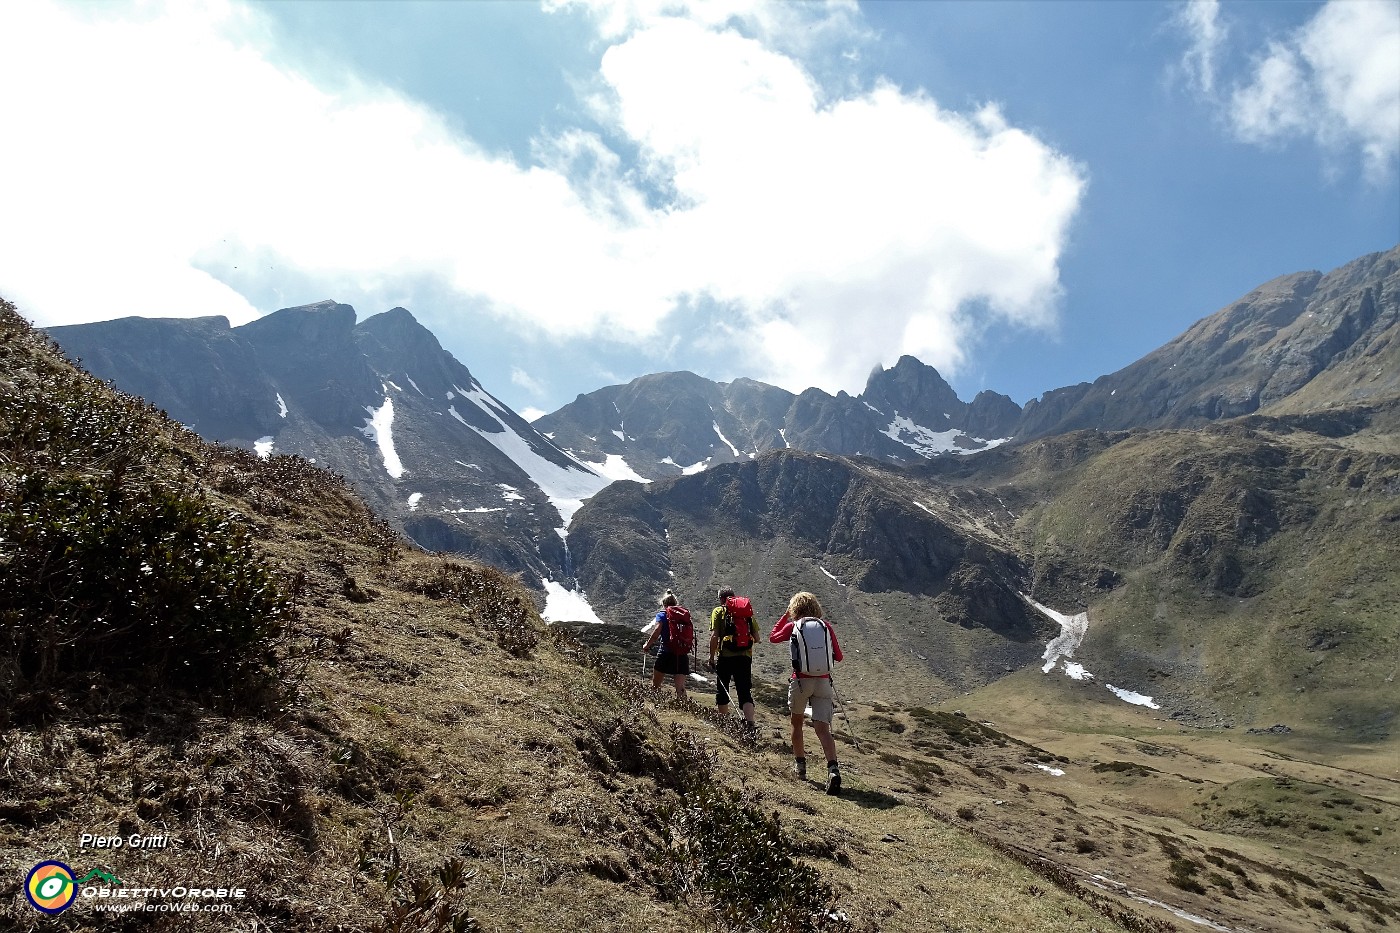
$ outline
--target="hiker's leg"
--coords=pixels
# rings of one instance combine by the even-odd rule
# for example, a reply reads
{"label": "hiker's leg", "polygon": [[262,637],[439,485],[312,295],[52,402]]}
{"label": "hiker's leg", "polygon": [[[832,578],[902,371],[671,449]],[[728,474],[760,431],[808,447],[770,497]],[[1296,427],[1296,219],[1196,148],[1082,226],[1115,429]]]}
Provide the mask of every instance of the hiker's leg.
{"label": "hiker's leg", "polygon": [[789,700],[791,717],[791,744],[794,757],[798,759],[804,758],[803,724],[806,699],[802,690],[801,681],[794,679],[789,682]]}
{"label": "hiker's leg", "polygon": [[716,661],[715,667],[716,681],[716,706],[720,715],[727,717],[730,703],[729,682],[733,676],[728,659],[721,655]]}
{"label": "hiker's leg", "polygon": [[675,658],[675,664],[672,670],[677,695],[678,699],[683,701],[687,699],[686,690],[686,685],[690,672],[689,655],[682,655]]}
{"label": "hiker's leg", "polygon": [[830,730],[830,726],[834,716],[834,693],[830,679],[820,678],[812,686],[812,695],[810,701],[814,731],[817,735],[828,763],[834,763],[837,759],[835,743]]}
{"label": "hiker's leg", "polygon": [[663,682],[664,673],[658,666],[653,669],[652,676],[652,688],[659,690]]}
{"label": "hiker's leg", "polygon": [[830,723],[814,720],[813,727],[828,763],[837,762],[835,743],[830,730]]}
{"label": "hiker's leg", "polygon": [[747,657],[735,658],[735,664],[733,672],[735,689],[744,719],[749,724],[754,724],[754,706],[752,694],[752,659]]}

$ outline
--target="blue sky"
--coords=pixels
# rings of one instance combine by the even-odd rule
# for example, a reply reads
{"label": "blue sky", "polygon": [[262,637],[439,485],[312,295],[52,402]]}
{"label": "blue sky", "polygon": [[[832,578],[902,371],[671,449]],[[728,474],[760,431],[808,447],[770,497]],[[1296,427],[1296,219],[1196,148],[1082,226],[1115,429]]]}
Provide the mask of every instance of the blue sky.
{"label": "blue sky", "polygon": [[905,2],[776,4],[745,0],[520,3],[0,4],[0,87],[0,120],[11,142],[0,152],[0,291],[40,325],[120,317],[226,314],[237,323],[278,308],[334,297],[365,315],[405,305],[496,395],[521,412],[554,410],[580,393],[658,370],[689,369],[722,381],[744,374],[786,387],[860,391],[869,370],[909,352],[938,367],[966,400],[985,387],[1026,400],[1123,367],[1274,275],[1333,266],[1400,243],[1400,1],[1309,3]]}

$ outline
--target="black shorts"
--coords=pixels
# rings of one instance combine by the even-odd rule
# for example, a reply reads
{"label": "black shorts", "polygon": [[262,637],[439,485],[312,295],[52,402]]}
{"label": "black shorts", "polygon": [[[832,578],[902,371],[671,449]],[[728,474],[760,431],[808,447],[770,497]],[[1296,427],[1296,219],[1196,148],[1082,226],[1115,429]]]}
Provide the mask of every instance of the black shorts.
{"label": "black shorts", "polygon": [[657,656],[655,670],[663,674],[674,675],[689,675],[690,671],[689,660],[689,654],[674,655],[668,652],[663,652]]}
{"label": "black shorts", "polygon": [[752,683],[752,657],[740,655],[730,656],[720,655],[716,660],[716,705],[727,705],[734,700],[728,689],[731,680],[740,707],[753,702],[751,689]]}

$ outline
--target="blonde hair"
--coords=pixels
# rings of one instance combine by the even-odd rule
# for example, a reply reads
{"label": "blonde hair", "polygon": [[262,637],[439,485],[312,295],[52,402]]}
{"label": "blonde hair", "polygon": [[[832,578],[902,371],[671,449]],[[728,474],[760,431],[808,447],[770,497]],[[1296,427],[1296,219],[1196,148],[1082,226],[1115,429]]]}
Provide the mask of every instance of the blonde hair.
{"label": "blonde hair", "polygon": [[803,618],[821,618],[824,614],[816,595],[806,591],[795,594],[791,599],[788,606],[788,618],[794,622]]}
{"label": "blonde hair", "polygon": [[670,607],[678,605],[678,599],[672,591],[667,590],[660,600],[660,606],[665,607]]}

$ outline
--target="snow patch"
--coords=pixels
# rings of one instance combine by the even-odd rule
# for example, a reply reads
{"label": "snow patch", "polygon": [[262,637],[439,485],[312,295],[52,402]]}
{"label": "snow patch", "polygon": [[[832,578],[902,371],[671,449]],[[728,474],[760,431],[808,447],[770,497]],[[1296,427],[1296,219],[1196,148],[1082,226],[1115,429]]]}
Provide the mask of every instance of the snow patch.
{"label": "snow patch", "polygon": [[953,441],[964,433],[955,429],[938,433],[926,427],[917,424],[907,417],[897,415],[882,433],[926,458],[948,453],[956,453],[960,450]]}
{"label": "snow patch", "polygon": [[[1055,611],[1039,603],[1021,593],[1022,598],[1029,604],[1061,626],[1061,634],[1049,642],[1042,656],[1046,663],[1042,667],[1042,672],[1049,674],[1063,658],[1068,663],[1080,645],[1087,631],[1088,619],[1088,611],[1070,616]],[[1093,676],[1078,664],[1065,663],[1066,674],[1078,680],[1082,680]]]}
{"label": "snow patch", "polygon": [[525,497],[520,494],[516,488],[506,484],[497,484],[503,491],[502,498],[508,501],[524,501]]}
{"label": "snow patch", "polygon": [[261,437],[254,441],[254,448],[257,455],[260,459],[267,459],[271,456],[274,445],[274,439],[272,435]]}
{"label": "snow patch", "polygon": [[376,443],[380,451],[386,471],[392,478],[397,480],[406,472],[395,449],[392,435],[393,405],[391,398],[386,396],[383,404],[376,410],[365,405],[365,410],[371,414],[366,420],[366,426],[360,429],[363,434]]}
{"label": "snow patch", "polygon": [[625,442],[626,440],[623,431],[619,430],[613,430],[611,433],[616,436],[619,441]]}
{"label": "snow patch", "polygon": [[819,570],[838,585],[844,587],[847,585],[843,583],[826,569],[824,566],[819,566]]}
{"label": "snow patch", "polygon": [[408,497],[407,504],[410,511],[416,511],[423,494],[420,492],[415,492]]}
{"label": "snow patch", "polygon": [[1035,767],[1044,771],[1053,776],[1057,777],[1064,776],[1065,771],[1061,769],[1042,764],[1036,764]]}
{"label": "snow patch", "polygon": [[712,426],[716,434],[723,443],[728,446],[732,453],[736,458],[740,456],[740,452],[735,446],[722,432],[717,422],[713,422]]}
{"label": "snow patch", "polygon": [[459,460],[454,460],[454,462],[466,468],[474,469],[480,472],[482,469],[479,465],[475,464],[469,464]]}
{"label": "snow patch", "polygon": [[570,466],[562,466],[540,455],[529,443],[506,424],[502,417],[509,410],[475,386],[470,393],[454,385],[457,392],[477,406],[500,425],[501,432],[486,432],[469,424],[450,406],[449,414],[498,449],[519,466],[544,493],[561,515],[565,529],[582,503],[611,482],[609,478],[597,474],[575,459]]}
{"label": "snow patch", "polygon": [[708,458],[695,464],[688,466],[683,466],[675,462],[672,458],[668,456],[660,461],[660,462],[680,469],[683,475],[694,475],[706,469],[712,458]]}
{"label": "snow patch", "polygon": [[[1087,631],[1088,611],[1072,616],[1059,613],[1021,594],[1023,599],[1042,613],[1061,625],[1061,634],[1049,642],[1042,656],[1046,663],[1042,667],[1042,672],[1049,674],[1059,663],[1067,676],[1078,681],[1091,681],[1096,677],[1080,663],[1072,660]],[[1117,687],[1111,684],[1106,684],[1107,689],[1125,702],[1154,709],[1161,709],[1152,697]]]}
{"label": "snow patch", "polygon": [[280,393],[276,393],[276,398],[279,409],[279,417],[286,418],[289,410]]}
{"label": "snow patch", "polygon": [[608,454],[603,462],[595,463],[586,460],[581,462],[602,476],[610,480],[627,480],[650,484],[651,480],[640,475],[627,463],[622,455],[614,454]]}
{"label": "snow patch", "polygon": [[1064,673],[1071,678],[1079,681],[1092,680],[1094,676],[1085,669],[1081,663],[1065,660],[1063,664]]}
{"label": "snow patch", "polygon": [[1089,876],[1090,882],[1101,889],[1113,891],[1137,901],[1169,912],[1181,919],[1220,933],[1235,933],[1228,927],[1220,925],[1208,919],[1192,914],[1181,909],[1134,892],[1125,884],[1098,874]]}
{"label": "snow patch", "polygon": [[920,502],[914,499],[913,504],[922,509],[926,512],[931,515],[937,515],[932,509]]}
{"label": "snow patch", "polygon": [[783,441],[785,449],[790,449],[791,445],[786,436],[785,429],[779,429],[780,436]]}
{"label": "snow patch", "polygon": [[385,380],[388,387],[393,389],[396,391],[403,391],[399,386],[390,380]]}
{"label": "snow patch", "polygon": [[595,624],[604,624],[592,608],[583,592],[578,590],[571,590],[552,580],[547,579],[543,581],[547,592],[545,608],[541,616],[546,622],[572,622],[579,621]]}
{"label": "snow patch", "polygon": [[1161,709],[1152,697],[1119,688],[1111,684],[1107,684],[1107,688],[1122,700],[1130,704],[1144,706],[1153,709]]}
{"label": "snow patch", "polygon": [[[982,450],[987,450],[1008,442],[1010,438],[987,440],[970,436],[957,429],[938,432],[916,423],[906,417],[897,415],[882,433],[923,457],[930,458],[945,454],[965,455]],[[958,438],[965,438],[974,443],[974,447],[961,447],[955,443]]]}
{"label": "snow patch", "polygon": [[413,379],[412,377],[405,374],[407,381],[409,381],[413,388],[426,398],[427,396],[421,389]]}

